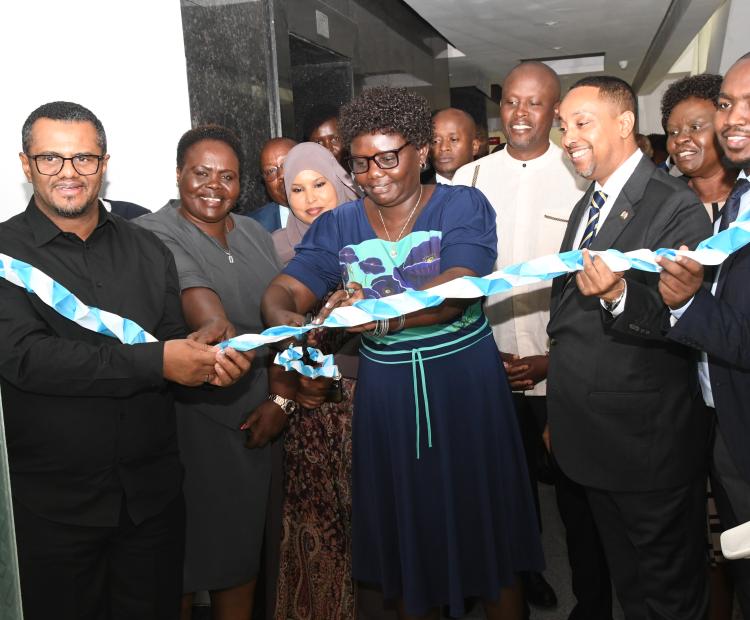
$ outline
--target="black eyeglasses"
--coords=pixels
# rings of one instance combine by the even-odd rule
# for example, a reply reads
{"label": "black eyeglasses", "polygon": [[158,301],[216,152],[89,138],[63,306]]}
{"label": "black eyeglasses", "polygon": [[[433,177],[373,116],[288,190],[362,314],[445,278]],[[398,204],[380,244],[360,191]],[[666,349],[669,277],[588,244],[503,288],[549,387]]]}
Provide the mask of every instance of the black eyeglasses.
{"label": "black eyeglasses", "polygon": [[48,176],[54,176],[60,173],[64,166],[66,161],[70,161],[75,171],[82,176],[89,176],[97,173],[100,167],[100,163],[106,156],[82,153],[69,157],[64,157],[54,154],[26,155],[29,159],[33,160],[39,173]]}
{"label": "black eyeglasses", "polygon": [[380,152],[370,157],[360,156],[352,156],[347,158],[347,165],[353,174],[361,174],[367,172],[370,166],[370,161],[374,161],[378,168],[383,169],[391,169],[399,166],[399,152],[412,143],[407,142],[397,149],[393,150]]}
{"label": "black eyeglasses", "polygon": [[283,173],[283,167],[284,165],[283,162],[277,166],[270,166],[261,170],[262,175],[266,180],[270,180],[274,179],[278,177],[280,173]]}

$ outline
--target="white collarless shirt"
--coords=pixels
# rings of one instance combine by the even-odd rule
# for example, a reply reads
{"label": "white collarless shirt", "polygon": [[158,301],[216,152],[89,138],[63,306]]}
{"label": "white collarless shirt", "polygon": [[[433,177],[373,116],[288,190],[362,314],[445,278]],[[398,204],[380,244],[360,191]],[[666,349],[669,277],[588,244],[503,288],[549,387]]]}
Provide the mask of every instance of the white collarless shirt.
{"label": "white collarless shirt", "polygon": [[[453,185],[473,185],[484,193],[496,212],[498,251],[497,269],[559,251],[571,211],[590,183],[576,174],[571,163],[558,146],[551,142],[546,152],[533,160],[525,161],[514,159],[505,148],[462,167],[454,174]],[[551,281],[541,282],[489,297],[485,304],[485,312],[492,327],[494,337],[500,351],[525,357],[545,354],[549,348],[546,330],[549,314]],[[546,393],[546,380],[524,394],[542,397]]]}

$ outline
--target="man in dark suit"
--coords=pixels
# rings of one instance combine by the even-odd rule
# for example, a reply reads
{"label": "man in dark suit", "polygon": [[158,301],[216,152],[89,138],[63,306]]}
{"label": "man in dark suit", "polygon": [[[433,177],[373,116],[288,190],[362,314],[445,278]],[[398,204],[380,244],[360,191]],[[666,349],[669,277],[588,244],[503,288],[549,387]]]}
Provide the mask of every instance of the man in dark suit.
{"label": "man in dark suit", "polygon": [[[704,271],[701,265],[684,257],[676,261],[662,260],[663,271],[660,280],[660,290],[664,301],[672,310],[674,325],[668,334],[669,338],[702,352],[698,367],[698,377],[708,417],[716,420],[711,465],[712,485],[723,530],[750,521],[750,418],[747,413],[750,408],[750,312],[750,246],[746,246],[730,256],[710,279],[711,287],[703,287]],[[715,225],[717,231],[726,229],[732,221],[750,211],[750,105],[750,53],[734,64],[726,74],[720,93],[714,121],[717,136],[727,159],[742,169],[735,185]],[[750,617],[750,560],[730,561],[729,567],[744,617]]]}
{"label": "man in dark suit", "polygon": [[658,275],[632,269],[624,274],[613,273],[600,258],[592,259],[586,250],[657,248],[694,244],[711,234],[709,217],[690,190],[661,172],[638,151],[635,140],[636,98],[630,86],[618,78],[599,76],[579,80],[560,104],[562,142],[578,173],[594,182],[572,212],[561,250],[584,249],[584,270],[574,277],[559,277],[553,284],[549,326],[550,358],[548,377],[548,410],[552,448],[559,465],[570,478],[584,487],[603,543],[618,597],[628,620],[678,619],[702,620],[707,604],[705,545],[705,470],[708,427],[701,408],[689,350],[665,340],[662,332],[669,324],[669,313],[658,292]]}
{"label": "man in dark suit", "polygon": [[289,151],[296,145],[295,141],[289,138],[280,137],[268,140],[262,148],[260,156],[260,167],[267,193],[272,200],[248,215],[256,220],[269,232],[285,227],[289,211],[284,182],[283,164]]}

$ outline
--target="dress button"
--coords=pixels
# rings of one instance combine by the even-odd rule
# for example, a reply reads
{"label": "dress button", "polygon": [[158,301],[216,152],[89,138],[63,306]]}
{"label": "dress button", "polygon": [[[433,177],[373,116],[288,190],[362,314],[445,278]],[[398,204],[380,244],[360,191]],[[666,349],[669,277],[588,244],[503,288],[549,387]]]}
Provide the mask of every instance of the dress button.
{"label": "dress button", "polygon": [[550,346],[555,346],[557,343],[556,339],[552,338],[551,338],[549,342]]}

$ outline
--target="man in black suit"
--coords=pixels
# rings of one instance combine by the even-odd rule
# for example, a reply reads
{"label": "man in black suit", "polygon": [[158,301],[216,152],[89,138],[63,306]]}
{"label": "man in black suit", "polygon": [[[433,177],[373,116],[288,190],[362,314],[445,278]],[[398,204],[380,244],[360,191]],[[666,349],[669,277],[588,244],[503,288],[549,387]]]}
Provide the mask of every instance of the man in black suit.
{"label": "man in black suit", "polygon": [[[731,255],[711,278],[711,288],[703,287],[704,270],[700,264],[683,257],[677,261],[663,260],[660,289],[664,302],[672,309],[674,327],[668,333],[669,338],[702,352],[698,367],[698,377],[708,417],[716,420],[711,465],[712,484],[723,530],[750,521],[750,433],[748,413],[750,398],[750,245]],[[736,62],[726,74],[720,93],[714,121],[717,136],[727,159],[743,169],[715,225],[717,231],[726,229],[732,221],[750,211],[750,104],[750,53]],[[729,567],[744,617],[750,617],[750,560],[730,561]]]}
{"label": "man in black suit", "polygon": [[574,277],[559,277],[553,284],[549,326],[550,358],[548,377],[548,410],[552,448],[559,465],[570,478],[584,487],[603,543],[618,597],[628,620],[679,618],[683,620],[702,619],[707,605],[705,542],[705,471],[708,427],[700,405],[689,350],[664,339],[663,330],[669,326],[669,313],[658,292],[658,275],[641,271],[613,273],[600,258],[591,258],[587,250],[614,248],[623,251],[647,248],[693,246],[711,233],[708,215],[689,189],[666,175],[638,151],[635,140],[636,98],[630,86],[618,78],[599,76],[579,80],[560,104],[562,142],[578,173],[594,182],[572,212],[561,250],[584,249],[584,270]]}

